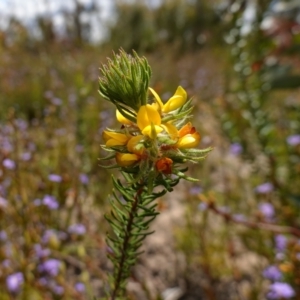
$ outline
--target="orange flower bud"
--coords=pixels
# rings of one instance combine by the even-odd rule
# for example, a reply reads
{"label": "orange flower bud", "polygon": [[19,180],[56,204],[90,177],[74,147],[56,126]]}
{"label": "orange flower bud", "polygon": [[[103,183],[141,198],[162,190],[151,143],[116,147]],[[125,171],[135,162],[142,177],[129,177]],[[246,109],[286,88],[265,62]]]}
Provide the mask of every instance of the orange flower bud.
{"label": "orange flower bud", "polygon": [[172,159],[171,159],[167,157],[163,157],[156,161],[156,167],[157,171],[158,171],[164,174],[172,174],[172,166],[173,162]]}

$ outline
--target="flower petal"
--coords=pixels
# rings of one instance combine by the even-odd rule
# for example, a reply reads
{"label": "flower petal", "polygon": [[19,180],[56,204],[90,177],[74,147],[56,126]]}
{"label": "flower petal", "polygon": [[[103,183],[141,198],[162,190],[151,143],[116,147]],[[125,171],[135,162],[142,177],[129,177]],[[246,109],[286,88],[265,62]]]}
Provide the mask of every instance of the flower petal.
{"label": "flower petal", "polygon": [[152,106],[148,104],[140,107],[140,108],[137,115],[137,124],[140,130],[142,130],[146,127],[152,124],[150,123],[152,123],[155,125],[160,125],[161,123],[161,118],[159,112]]}
{"label": "flower petal", "polygon": [[178,137],[179,136],[178,131],[175,125],[174,125],[170,123],[164,123],[166,124],[162,124],[161,127],[163,127],[164,130],[168,133],[171,138],[171,139],[176,140]]}
{"label": "flower petal", "polygon": [[145,146],[143,145],[142,141],[145,137],[142,135],[136,135],[138,136],[134,136],[128,141],[127,146],[128,151],[132,153],[141,155],[145,150]]}
{"label": "flower petal", "polygon": [[177,143],[177,147],[180,148],[184,149],[193,148],[197,146],[199,144],[200,140],[200,134],[197,132],[196,132],[192,134],[187,134],[180,138],[178,142]]}
{"label": "flower petal", "polygon": [[160,110],[164,109],[163,108],[163,103],[161,99],[157,93],[156,94],[155,90],[149,87],[149,89],[152,93],[154,96],[156,101],[159,106]]}
{"label": "flower petal", "polygon": [[196,130],[195,127],[193,127],[191,122],[189,122],[183,126],[179,131],[179,137],[182,137],[187,134],[191,134],[195,133]]}
{"label": "flower petal", "polygon": [[136,154],[127,153],[123,153],[117,152],[115,157],[118,165],[119,165],[124,167],[132,165],[140,159],[140,157]]}
{"label": "flower petal", "polygon": [[133,124],[132,123],[129,119],[125,118],[120,112],[119,110],[116,110],[116,117],[118,121],[122,124],[129,125]]}
{"label": "flower petal", "polygon": [[179,108],[186,102],[187,98],[187,94],[185,90],[180,86],[179,86],[176,91],[174,95],[165,103],[162,110],[165,113],[169,113],[167,112],[173,111]]}
{"label": "flower petal", "polygon": [[[163,131],[163,128],[161,126],[155,125],[152,126],[150,125],[146,126],[142,131],[143,135],[149,136],[150,138],[154,139],[157,133],[159,133]],[[153,129],[152,131],[153,127],[156,134],[153,134]]]}
{"label": "flower petal", "polygon": [[120,133],[108,131],[105,130],[102,135],[105,142],[106,142],[106,146],[111,147],[111,146],[126,145],[127,142],[129,138],[127,135]]}

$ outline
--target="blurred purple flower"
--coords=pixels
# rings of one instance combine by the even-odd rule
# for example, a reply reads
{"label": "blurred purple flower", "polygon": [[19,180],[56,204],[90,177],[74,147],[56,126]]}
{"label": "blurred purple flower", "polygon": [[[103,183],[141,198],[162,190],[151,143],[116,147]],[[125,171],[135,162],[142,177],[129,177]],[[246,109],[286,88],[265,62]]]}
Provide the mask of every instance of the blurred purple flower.
{"label": "blurred purple flower", "polygon": [[2,163],[4,167],[10,170],[11,170],[15,169],[16,165],[16,163],[12,160],[8,158],[7,158],[5,159],[4,159]]}
{"label": "blurred purple flower", "polygon": [[49,99],[53,97],[53,91],[49,90],[44,93],[44,97]]}
{"label": "blurred purple flower", "polygon": [[75,284],[75,287],[76,291],[81,292],[79,293],[83,293],[85,290],[85,285],[81,282],[79,282]]}
{"label": "blurred purple flower", "polygon": [[255,190],[258,194],[265,194],[269,193],[273,191],[274,187],[272,183],[266,182],[268,183],[264,183],[256,187]]}
{"label": "blurred purple flower", "polygon": [[38,258],[41,258],[49,256],[51,254],[51,250],[47,248],[43,248],[40,244],[35,244],[34,247],[35,252]]}
{"label": "blurred purple flower", "polygon": [[231,217],[233,217],[233,219],[239,222],[242,222],[247,220],[245,216],[242,214],[235,214]]}
{"label": "blurred purple flower", "polygon": [[54,277],[58,275],[61,264],[61,261],[60,261],[56,259],[49,259],[43,262],[43,263],[39,265],[38,270],[41,272],[43,272],[50,276]]}
{"label": "blurred purple flower", "polygon": [[286,299],[291,298],[295,296],[295,292],[293,288],[287,283],[279,282],[275,282],[269,287],[269,291],[267,295],[267,298],[270,299]]}
{"label": "blurred purple flower", "polygon": [[297,261],[298,259],[300,262],[300,252],[296,254]]}
{"label": "blurred purple flower", "polygon": [[1,263],[4,268],[9,268],[11,265],[11,261],[8,259],[6,259],[1,262],[3,263]]}
{"label": "blurred purple flower", "polygon": [[40,206],[42,204],[42,200],[38,199],[35,199],[33,202],[34,205],[36,206]]}
{"label": "blurred purple flower", "polygon": [[19,292],[22,284],[24,283],[24,277],[22,273],[21,272],[17,272],[17,273],[12,274],[7,277],[6,280],[6,284],[7,288],[10,292],[15,293]]}
{"label": "blurred purple flower", "polygon": [[0,241],[6,241],[7,239],[7,233],[3,230],[1,230],[0,233]]}
{"label": "blurred purple flower", "polygon": [[56,130],[55,129],[55,134],[59,136],[64,136],[67,132],[65,128],[60,128]]}
{"label": "blurred purple flower", "polygon": [[43,286],[46,286],[48,282],[48,279],[44,277],[42,277],[38,279],[39,284]]}
{"label": "blurred purple flower", "polygon": [[50,99],[52,100],[50,100],[52,104],[58,106],[62,105],[62,100],[60,98],[54,97],[52,98]]}
{"label": "blurred purple flower", "polygon": [[28,125],[28,124],[25,120],[19,119],[17,119],[15,120],[15,124],[21,131],[25,131],[27,129]]}
{"label": "blurred purple flower", "polygon": [[50,174],[48,177],[49,180],[53,182],[57,182],[58,183],[62,181],[62,177],[60,175],[54,174]]}
{"label": "blurred purple flower", "polygon": [[8,203],[8,201],[0,196],[0,208],[4,208],[7,207]]}
{"label": "blurred purple flower", "polygon": [[286,140],[289,145],[292,146],[296,146],[300,144],[300,134],[294,134],[296,135],[292,135],[286,138],[288,139]]}
{"label": "blurred purple flower", "polygon": [[203,211],[205,211],[206,210],[208,206],[207,203],[201,202],[200,204],[199,202],[198,209],[198,210]]}
{"label": "blurred purple flower", "polygon": [[272,281],[277,281],[281,280],[282,276],[282,274],[278,267],[274,265],[272,265],[263,270],[263,276],[267,279],[271,280]]}
{"label": "blurred purple flower", "polygon": [[47,244],[50,240],[52,237],[57,238],[57,235],[55,231],[51,229],[49,229],[45,231],[42,237],[42,243]]}
{"label": "blurred purple flower", "polygon": [[82,173],[79,175],[79,179],[82,184],[87,185],[89,182],[89,178],[86,174]]}
{"label": "blurred purple flower", "polygon": [[12,145],[8,139],[3,139],[1,142],[0,146],[2,147],[0,148],[6,152],[11,152],[13,150],[13,146]]}
{"label": "blurred purple flower", "polygon": [[58,285],[54,285],[52,288],[53,292],[57,295],[62,295],[64,292],[64,288],[62,286]]}
{"label": "blurred purple flower", "polygon": [[80,153],[83,152],[84,148],[84,146],[79,144],[78,145],[77,144],[75,148],[76,152]]}
{"label": "blurred purple flower", "polygon": [[275,216],[275,212],[274,207],[271,203],[265,202],[259,204],[259,211],[261,212],[265,219],[270,220]]}
{"label": "blurred purple flower", "polygon": [[54,196],[49,195],[45,195],[42,201],[42,203],[46,206],[51,210],[55,210],[58,209],[59,205],[57,201]]}
{"label": "blurred purple flower", "polygon": [[194,186],[190,188],[189,193],[191,195],[197,195],[201,194],[203,190],[202,187],[198,186]]}
{"label": "blurred purple flower", "polygon": [[242,148],[241,144],[237,143],[234,143],[230,145],[230,150],[229,150],[232,155],[238,155],[242,153],[243,151],[243,146]]}
{"label": "blurred purple flower", "polygon": [[28,145],[28,150],[32,152],[35,152],[36,148],[36,144],[32,142],[31,141]]}
{"label": "blurred purple flower", "polygon": [[84,235],[86,232],[86,227],[82,224],[74,224],[70,226],[69,225],[68,232],[71,234]]}
{"label": "blurred purple flower", "polygon": [[25,152],[21,154],[21,159],[24,161],[29,161],[30,160],[32,156],[30,152]]}
{"label": "blurred purple flower", "polygon": [[285,250],[287,243],[287,239],[284,235],[280,234],[279,234],[275,236],[275,246],[277,250],[281,252]]}

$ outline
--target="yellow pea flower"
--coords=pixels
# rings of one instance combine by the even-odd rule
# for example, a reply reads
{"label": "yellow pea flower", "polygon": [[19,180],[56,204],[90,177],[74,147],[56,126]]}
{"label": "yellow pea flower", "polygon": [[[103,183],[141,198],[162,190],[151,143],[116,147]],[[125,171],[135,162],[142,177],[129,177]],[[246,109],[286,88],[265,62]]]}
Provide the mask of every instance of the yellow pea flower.
{"label": "yellow pea flower", "polygon": [[130,166],[137,162],[140,158],[137,154],[125,153],[123,153],[117,152],[115,157],[118,165],[124,167]]}
{"label": "yellow pea flower", "polygon": [[189,122],[180,129],[178,133],[179,135],[179,139],[176,145],[179,148],[185,149],[192,148],[196,148],[200,141],[200,134],[196,131],[195,126],[194,128],[190,122]]}
{"label": "yellow pea flower", "polygon": [[167,113],[175,110],[179,108],[186,102],[187,98],[187,94],[185,90],[180,86],[179,85],[174,95],[164,104],[158,94],[151,88],[148,89],[152,92],[152,93],[159,107],[162,112]]}
{"label": "yellow pea flower", "polygon": [[127,144],[127,147],[128,151],[135,154],[142,155],[145,150],[145,148],[142,142],[141,142],[144,138],[144,136],[142,135],[139,135],[131,137]]}
{"label": "yellow pea flower", "polygon": [[158,111],[151,105],[148,104],[146,105],[141,106],[137,114],[137,125],[144,135],[154,138],[153,133],[153,127],[156,134],[164,130],[163,129],[160,125],[161,125],[161,117]]}
{"label": "yellow pea flower", "polygon": [[184,149],[193,148],[197,147],[200,141],[200,134],[197,132],[196,132],[192,134],[188,134],[179,139],[176,145],[179,148]]}
{"label": "yellow pea flower", "polygon": [[131,138],[126,135],[121,133],[119,133],[113,132],[105,130],[104,130],[102,135],[107,147],[118,146],[126,145],[129,139]]}
{"label": "yellow pea flower", "polygon": [[120,112],[119,110],[116,110],[116,117],[118,121],[122,124],[129,125],[133,124],[132,123],[129,119],[125,118]]}
{"label": "yellow pea flower", "polygon": [[161,127],[163,127],[164,130],[168,133],[171,138],[171,139],[176,140],[177,140],[177,139],[179,135],[178,131],[176,127],[176,126],[171,123],[164,123],[166,124],[162,124]]}

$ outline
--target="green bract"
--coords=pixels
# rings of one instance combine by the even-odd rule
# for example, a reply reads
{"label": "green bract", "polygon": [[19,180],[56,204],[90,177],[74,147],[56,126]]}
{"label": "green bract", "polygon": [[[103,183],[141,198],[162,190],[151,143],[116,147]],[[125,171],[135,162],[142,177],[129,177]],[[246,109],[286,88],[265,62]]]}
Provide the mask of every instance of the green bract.
{"label": "green bract", "polygon": [[123,50],[120,50],[119,54],[114,54],[113,59],[108,59],[108,63],[100,68],[101,75],[99,79],[99,94],[105,99],[113,103],[124,117],[132,121],[136,121],[135,117],[131,114],[133,109],[136,113],[142,105],[146,105],[149,82],[151,75],[151,69],[145,57],[141,58],[133,51],[133,56],[124,52]]}

